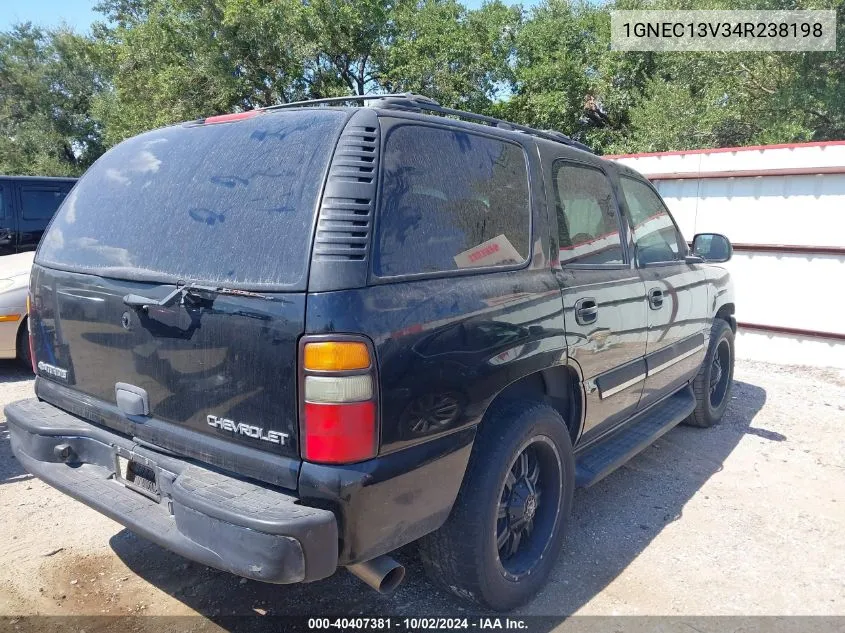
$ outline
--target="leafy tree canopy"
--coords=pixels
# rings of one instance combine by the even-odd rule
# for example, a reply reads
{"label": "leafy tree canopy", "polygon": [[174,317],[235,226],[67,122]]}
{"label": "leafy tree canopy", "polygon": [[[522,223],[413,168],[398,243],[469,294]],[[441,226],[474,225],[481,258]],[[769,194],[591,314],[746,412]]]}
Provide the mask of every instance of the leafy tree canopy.
{"label": "leafy tree canopy", "polygon": [[[588,0],[547,0],[529,9],[492,0],[473,10],[454,0],[101,0],[98,9],[103,17],[85,37],[65,28],[45,30],[24,23],[0,34],[0,173],[79,174],[110,145],[144,130],[182,120],[310,98],[390,91],[418,91],[449,106],[496,115],[533,126],[562,130],[602,151],[632,152],[845,138],[845,0],[613,0],[602,5]],[[820,53],[626,53],[610,50],[609,11],[615,8],[740,8],[837,9],[839,51]]]}
{"label": "leafy tree canopy", "polygon": [[5,33],[0,33],[0,173],[29,174],[71,175],[80,173],[104,151],[101,124],[91,115],[93,99],[105,86],[96,47],[91,40],[78,36],[67,30],[45,31],[23,23]]}

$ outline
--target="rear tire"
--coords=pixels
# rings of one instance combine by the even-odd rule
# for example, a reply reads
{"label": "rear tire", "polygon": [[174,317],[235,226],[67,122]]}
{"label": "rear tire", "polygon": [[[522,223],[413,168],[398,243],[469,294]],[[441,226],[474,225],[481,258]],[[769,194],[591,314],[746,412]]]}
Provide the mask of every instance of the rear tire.
{"label": "rear tire", "polygon": [[21,366],[32,372],[32,364],[30,352],[29,342],[28,323],[25,317],[18,328],[16,347],[17,347],[17,359],[21,365]]}
{"label": "rear tire", "polygon": [[711,328],[711,337],[707,353],[700,369],[692,384],[696,399],[696,407],[693,413],[683,422],[688,425],[707,428],[719,423],[729,403],[733,383],[734,363],[734,334],[729,324],[721,319],[716,319]]}
{"label": "rear tire", "polygon": [[461,489],[448,519],[442,528],[420,540],[420,553],[427,575],[435,582],[456,595],[495,610],[506,611],[525,603],[543,586],[561,550],[565,527],[571,507],[574,487],[574,461],[569,433],[564,421],[553,407],[530,400],[512,400],[488,413],[479,431]]}

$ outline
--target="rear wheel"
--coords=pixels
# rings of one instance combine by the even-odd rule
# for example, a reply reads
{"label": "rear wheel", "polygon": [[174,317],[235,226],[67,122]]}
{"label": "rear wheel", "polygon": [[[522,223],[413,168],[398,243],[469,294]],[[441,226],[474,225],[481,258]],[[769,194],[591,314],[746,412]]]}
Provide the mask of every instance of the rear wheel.
{"label": "rear wheel", "polygon": [[729,403],[733,380],[734,364],[734,334],[729,324],[723,320],[717,318],[712,325],[710,344],[703,363],[693,383],[696,400],[696,409],[684,422],[689,425],[701,427],[711,427],[720,421]]}
{"label": "rear wheel", "polygon": [[420,541],[420,552],[426,572],[434,581],[455,594],[496,610],[509,610],[527,601],[542,587],[560,552],[566,521],[571,507],[574,484],[574,463],[569,435],[563,419],[553,407],[531,401],[520,400],[507,402],[489,414],[481,427],[462,487],[449,518],[441,528]]}
{"label": "rear wheel", "polygon": [[17,358],[22,366],[31,371],[32,366],[29,343],[28,325],[26,317],[24,318],[19,327],[17,335]]}

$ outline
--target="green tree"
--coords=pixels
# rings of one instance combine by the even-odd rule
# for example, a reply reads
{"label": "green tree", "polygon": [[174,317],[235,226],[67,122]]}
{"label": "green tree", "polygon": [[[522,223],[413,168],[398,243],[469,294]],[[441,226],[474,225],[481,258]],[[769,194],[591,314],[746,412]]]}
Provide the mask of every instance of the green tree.
{"label": "green tree", "polygon": [[105,56],[113,60],[113,87],[95,103],[95,111],[107,124],[107,141],[113,143],[144,130],[179,121],[240,109],[249,109],[302,98],[307,95],[303,59],[308,49],[302,38],[303,5],[295,0],[118,0],[99,6],[115,27],[99,25],[96,32]]}
{"label": "green tree", "polygon": [[650,151],[845,138],[845,47],[835,52],[807,53],[625,53],[609,50],[609,10],[638,8],[671,9],[761,8],[772,9],[837,9],[839,43],[845,35],[843,0],[769,0],[763,3],[741,0],[619,0],[603,6],[572,0],[548,0],[530,12],[517,39],[513,98],[498,107],[510,118],[536,126],[559,129],[601,151]]}
{"label": "green tree", "polygon": [[612,151],[655,151],[763,144],[845,138],[845,51],[841,44],[845,31],[845,13],[843,0],[770,1],[763,4],[734,0],[719,4],[680,0],[669,0],[659,3],[659,8],[696,8],[837,9],[839,51],[803,53],[788,52],[720,53],[654,53],[655,63],[648,76],[641,84],[627,112],[627,123],[607,144]]}
{"label": "green tree", "polygon": [[396,16],[401,7],[413,0],[310,0],[305,4],[304,37],[312,46],[306,77],[311,83],[312,96],[342,96],[348,94],[362,95],[379,88],[387,47],[396,39]]}
{"label": "green tree", "polygon": [[102,126],[90,113],[92,100],[103,87],[106,81],[96,47],[89,40],[66,29],[47,31],[23,23],[0,35],[0,173],[12,174],[61,175],[78,175],[100,155],[104,149]]}
{"label": "green tree", "polygon": [[99,25],[94,31],[105,58],[112,60],[113,86],[99,97],[93,110],[105,122],[109,144],[145,129],[205,115],[264,106],[300,99],[384,91],[419,90],[449,105],[484,110],[509,80],[514,34],[521,12],[495,0],[472,12],[453,0],[297,0],[109,0],[99,6],[112,26]]}
{"label": "green tree", "polygon": [[390,92],[413,91],[431,97],[444,105],[482,112],[490,109],[495,98],[507,95],[513,75],[510,63],[513,59],[515,39],[521,20],[521,9],[509,7],[499,0],[486,3],[478,10],[468,10],[455,0],[424,0],[419,3],[401,7],[396,18],[396,39],[387,49],[380,81],[383,87]]}
{"label": "green tree", "polygon": [[531,10],[516,38],[513,97],[498,108],[505,116],[516,121],[541,128],[556,129],[600,149],[608,145],[622,132],[628,121],[627,111],[636,100],[643,84],[654,73],[654,58],[652,54],[623,54],[610,51],[610,22],[607,8],[590,2],[563,0],[549,0]]}
{"label": "green tree", "polygon": [[[310,98],[387,91],[418,91],[448,106],[497,115],[529,125],[560,130],[602,151],[646,151],[845,138],[845,0],[720,0],[617,0],[605,5],[586,0],[547,0],[528,11],[493,0],[472,11],[456,0],[102,0],[98,8],[105,18],[87,38],[64,29],[46,31],[24,24],[0,35],[0,170],[13,173],[78,174],[108,146],[144,130],[182,120]],[[614,8],[834,8],[838,10],[838,51],[816,53],[621,53],[610,48],[609,11]]]}

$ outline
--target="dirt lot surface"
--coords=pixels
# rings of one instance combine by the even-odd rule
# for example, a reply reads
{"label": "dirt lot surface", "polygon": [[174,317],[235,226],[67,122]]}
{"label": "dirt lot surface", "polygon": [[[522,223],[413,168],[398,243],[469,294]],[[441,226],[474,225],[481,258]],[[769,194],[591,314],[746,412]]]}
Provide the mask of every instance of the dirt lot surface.
{"label": "dirt lot surface", "polygon": [[[745,363],[738,364],[733,399],[723,423],[709,430],[677,427],[627,465],[592,488],[577,492],[566,545],[546,589],[520,613],[559,616],[570,614],[729,615],[845,614],[845,372]],[[455,615],[472,613],[427,582],[410,546],[398,556],[409,566],[407,581],[389,598],[375,593],[344,571],[315,584],[283,587],[248,581],[187,561],[137,537],[116,524],[26,474],[11,454],[5,419],[0,424],[0,615],[201,614],[213,620],[229,614],[270,614]],[[0,367],[0,405],[32,394],[32,381],[11,362],[1,362]]]}

